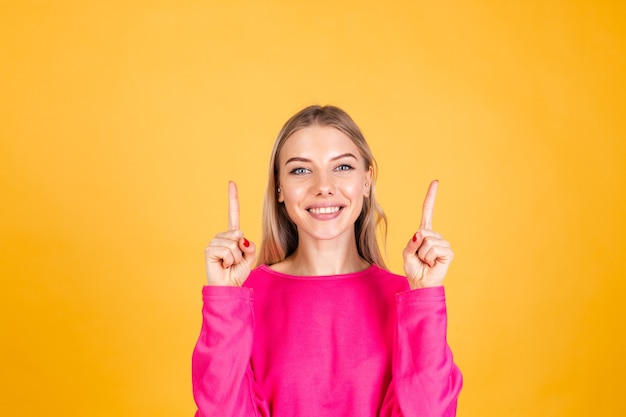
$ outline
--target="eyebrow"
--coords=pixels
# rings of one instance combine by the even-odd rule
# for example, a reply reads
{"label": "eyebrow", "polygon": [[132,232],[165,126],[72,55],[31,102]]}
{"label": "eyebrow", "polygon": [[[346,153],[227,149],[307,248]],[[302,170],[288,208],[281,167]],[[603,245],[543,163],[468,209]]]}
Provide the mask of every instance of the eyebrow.
{"label": "eyebrow", "polygon": [[[311,162],[311,160],[306,158],[300,157],[292,157],[285,162],[285,166],[291,162]],[[346,153],[342,154],[332,158],[331,161],[333,161],[346,157],[350,157],[355,159],[356,161],[357,157],[354,154],[350,153]]]}

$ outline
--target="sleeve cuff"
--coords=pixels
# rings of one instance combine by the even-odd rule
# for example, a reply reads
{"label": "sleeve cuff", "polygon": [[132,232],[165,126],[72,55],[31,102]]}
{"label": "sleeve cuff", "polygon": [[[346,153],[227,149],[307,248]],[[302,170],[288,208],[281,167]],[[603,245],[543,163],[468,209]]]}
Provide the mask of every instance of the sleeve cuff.
{"label": "sleeve cuff", "polygon": [[232,300],[253,301],[253,288],[230,286],[211,286],[205,285],[202,289],[202,294],[203,300]]}
{"label": "sleeve cuff", "polygon": [[436,302],[445,301],[445,293],[444,286],[435,286],[437,287],[432,287],[410,290],[396,294],[396,299],[398,304],[416,304],[426,302]]}

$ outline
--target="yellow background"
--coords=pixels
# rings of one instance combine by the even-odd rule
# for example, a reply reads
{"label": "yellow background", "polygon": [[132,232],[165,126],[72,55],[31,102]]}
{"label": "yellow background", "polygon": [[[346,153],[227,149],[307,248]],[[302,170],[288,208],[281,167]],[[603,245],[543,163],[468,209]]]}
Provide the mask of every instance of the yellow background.
{"label": "yellow background", "polygon": [[622,1],[402,1],[368,2],[323,0],[315,2],[273,1],[14,1],[3,1],[0,16],[0,272],[2,277],[0,416],[191,416],[195,410],[191,393],[190,356],[200,328],[201,287],[204,282],[203,249],[213,235],[226,227],[226,181],[236,179],[240,188],[243,229],[252,240],[259,241],[261,206],[271,145],[281,125],[291,114],[310,103],[333,104],[346,108],[366,134],[380,163],[379,197],[390,218],[388,250],[391,269],[401,272],[400,251],[417,227],[424,193],[431,178],[441,180],[434,227],[452,242],[457,257],[446,280],[450,317],[449,340],[465,378],[458,416],[624,416],[625,329],[626,139],[626,7]]}

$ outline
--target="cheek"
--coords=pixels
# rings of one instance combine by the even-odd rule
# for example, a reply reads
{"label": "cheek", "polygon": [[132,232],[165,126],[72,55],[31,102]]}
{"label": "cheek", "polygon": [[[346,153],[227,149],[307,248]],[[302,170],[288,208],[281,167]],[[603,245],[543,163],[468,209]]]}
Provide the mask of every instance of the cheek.
{"label": "cheek", "polygon": [[364,178],[361,182],[361,180],[354,181],[349,184],[346,184],[344,189],[345,189],[346,194],[348,194],[354,197],[363,197],[365,193],[365,184],[366,180]]}
{"label": "cheek", "polygon": [[304,194],[303,190],[297,187],[291,187],[287,186],[282,192],[282,196],[285,206],[292,206],[298,204],[298,202],[302,200]]}

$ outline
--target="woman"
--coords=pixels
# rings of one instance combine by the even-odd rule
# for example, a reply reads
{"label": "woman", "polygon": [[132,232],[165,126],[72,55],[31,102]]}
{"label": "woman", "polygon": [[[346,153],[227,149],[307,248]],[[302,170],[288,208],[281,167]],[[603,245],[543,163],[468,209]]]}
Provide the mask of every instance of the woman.
{"label": "woman", "polygon": [[240,231],[238,194],[234,183],[229,183],[229,231],[217,234],[205,251],[208,285],[203,288],[203,325],[193,356],[193,391],[198,410],[195,416],[454,416],[462,379],[446,341],[446,313],[443,280],[453,256],[449,243],[432,230],[432,215],[438,182],[432,182],[426,195],[420,228],[410,239],[403,253],[406,278],[387,271],[376,240],[376,225],[386,226],[386,218],[375,199],[375,160],[359,128],[343,110],[332,106],[309,106],[292,117],[280,131],[272,153],[264,213],[263,239],[255,269],[256,248]]}

